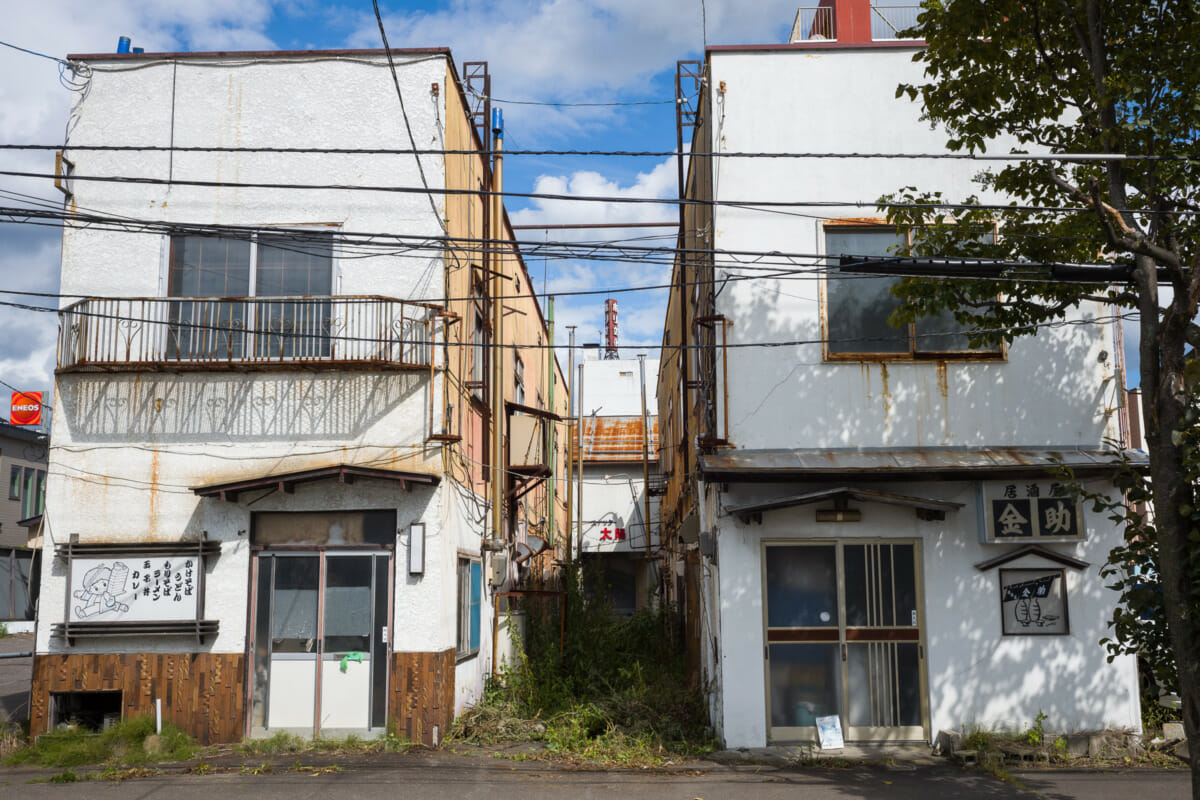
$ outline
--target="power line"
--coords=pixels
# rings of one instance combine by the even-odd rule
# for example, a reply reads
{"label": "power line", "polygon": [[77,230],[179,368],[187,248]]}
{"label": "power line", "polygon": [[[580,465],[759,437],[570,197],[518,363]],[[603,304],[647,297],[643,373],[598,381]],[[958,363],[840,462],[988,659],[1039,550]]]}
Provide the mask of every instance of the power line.
{"label": "power line", "polygon": [[[764,200],[706,200],[687,198],[661,198],[626,196],[580,195],[471,189],[345,184],[308,184],[193,180],[122,176],[109,176],[72,174],[69,180],[144,185],[171,185],[222,188],[359,191],[408,194],[438,194],[448,196],[499,197],[618,204],[687,205],[709,207],[717,206],[739,208],[749,211],[795,208],[911,208],[935,210],[968,210],[1073,214],[1092,212],[1088,207],[1040,206],[995,203],[981,204],[832,200],[820,201]],[[1161,211],[1150,209],[1132,209],[1132,213],[1142,215],[1199,216],[1200,211],[1185,210]],[[0,170],[0,175],[15,177],[62,179],[59,175],[26,171]]]}
{"label": "power line", "polygon": [[[853,264],[841,263],[833,265],[829,253],[788,253],[775,250],[733,250],[604,243],[545,242],[471,237],[431,237],[418,235],[351,232],[337,234],[246,226],[214,225],[74,214],[58,210],[0,208],[0,216],[28,217],[59,221],[65,226],[87,229],[107,225],[106,229],[137,233],[207,236],[250,240],[260,235],[273,245],[283,240],[300,244],[327,243],[331,237],[346,244],[360,243],[374,245],[383,240],[393,240],[410,250],[426,251],[447,248],[460,251],[487,253],[502,252],[516,245],[529,257],[544,255],[578,260],[623,261],[669,265],[680,255],[707,255],[713,257],[713,266],[732,269],[772,270],[777,267],[808,266],[811,273],[854,272]],[[955,258],[952,265],[959,270],[973,266],[991,269],[1001,268],[1022,273],[1015,275],[957,275],[953,277],[973,277],[1033,281],[1046,279],[1030,271],[1045,268],[1072,271],[1072,282],[1106,284],[1122,277],[1109,275],[1113,265],[1097,264],[1000,262],[994,259],[973,259]],[[839,253],[838,258],[852,258],[856,261],[906,261],[908,256],[884,257]],[[900,277],[927,277],[927,271],[906,273],[899,269],[895,274]],[[1089,280],[1086,272],[1089,268],[1099,272],[1094,280]],[[297,252],[311,252],[302,248]]]}
{"label": "power line", "polygon": [[[720,159],[776,159],[955,160],[981,162],[1010,162],[1017,161],[1089,163],[1093,162],[1128,161],[1200,162],[1200,157],[1191,155],[1094,153],[1024,154],[921,152],[912,153],[892,152],[768,151],[722,151],[712,152],[688,151],[684,156]],[[26,150],[100,152],[162,152],[377,155],[476,155],[489,157],[496,152],[489,149],[406,148],[361,148],[261,146],[100,145],[66,144],[0,143],[0,150]],[[676,151],[648,150],[517,149],[503,151],[505,156],[630,157],[674,158],[679,155]]]}
{"label": "power line", "polygon": [[52,56],[3,41],[0,41],[0,45],[25,53],[53,61],[67,68],[74,68],[74,65],[63,59]]}
{"label": "power line", "polygon": [[[406,109],[396,67],[388,40],[377,0],[372,0],[374,11],[392,79],[399,102],[402,117],[410,145],[415,150],[416,144],[411,125]],[[415,160],[419,176],[423,187],[429,195],[429,200],[434,217],[445,233],[446,227],[432,195],[429,191],[429,184],[419,155]]]}
{"label": "power line", "polygon": [[[428,339],[352,336],[317,331],[257,331],[236,327],[232,324],[211,324],[157,319],[119,314],[91,312],[76,308],[63,309],[0,301],[0,306],[45,313],[69,312],[79,317],[160,327],[184,331],[210,331],[227,336],[261,336],[269,339],[395,345],[422,348],[452,347],[485,350],[559,350],[561,345],[517,343],[504,344]],[[1098,324],[1132,316],[1127,313],[1074,320],[1057,320],[1000,328],[914,333],[915,338],[943,339],[949,335],[1027,334],[1042,329]],[[764,349],[810,345],[883,342],[893,341],[888,337],[839,337],[765,342],[728,343],[720,345],[724,349]],[[665,351],[703,350],[711,344],[641,344],[638,348]],[[326,298],[296,298],[283,301],[293,305],[326,303]],[[231,306],[253,302],[255,298],[210,300],[214,305],[227,304]],[[161,302],[195,303],[209,299],[205,298],[147,298]],[[208,363],[186,358],[178,358],[179,364]],[[285,361],[281,359],[279,363],[306,363],[303,358]],[[274,359],[264,358],[261,363],[271,363]],[[306,359],[312,363],[320,363],[320,359]],[[373,301],[359,299],[360,304]]]}

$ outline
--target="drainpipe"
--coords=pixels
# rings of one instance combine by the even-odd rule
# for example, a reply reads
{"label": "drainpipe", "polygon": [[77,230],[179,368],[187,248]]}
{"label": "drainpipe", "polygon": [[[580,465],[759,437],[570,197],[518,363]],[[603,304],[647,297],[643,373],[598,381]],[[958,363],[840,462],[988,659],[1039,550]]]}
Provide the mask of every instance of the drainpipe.
{"label": "drainpipe", "polygon": [[648,454],[648,416],[646,395],[645,354],[638,354],[641,389],[642,433],[643,489],[644,502],[645,548],[645,554],[648,561],[651,557],[651,535],[649,481]]}
{"label": "drainpipe", "polygon": [[500,246],[503,235],[502,173],[503,123],[501,109],[494,109],[492,123],[494,162],[492,177],[492,231],[493,269],[489,279],[491,283],[492,340],[491,443],[491,464],[493,472],[492,490],[491,537],[498,542],[505,542],[504,517],[506,465],[502,463],[504,451],[502,445],[504,432],[503,331],[504,252]]}

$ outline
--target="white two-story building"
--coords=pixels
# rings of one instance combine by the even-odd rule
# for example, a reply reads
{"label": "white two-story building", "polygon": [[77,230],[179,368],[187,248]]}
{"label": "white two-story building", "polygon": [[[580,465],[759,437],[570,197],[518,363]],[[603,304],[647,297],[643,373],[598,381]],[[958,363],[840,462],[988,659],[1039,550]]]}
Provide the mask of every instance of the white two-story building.
{"label": "white two-story building", "polygon": [[[478,697],[502,642],[493,641],[494,592],[512,587],[515,531],[552,545],[562,540],[563,496],[552,491],[556,421],[568,406],[545,322],[496,198],[486,113],[470,105],[448,49],[226,53],[118,53],[69,57],[79,79],[61,163],[69,218],[63,241],[60,333],[32,709],[34,734],[71,719],[87,723],[154,711],[205,743],[289,731],[309,736],[392,731],[415,742],[438,743],[458,711]],[[496,496],[504,498],[499,524],[490,512]]]}
{"label": "white two-story building", "polygon": [[708,47],[704,61],[680,72],[702,86],[698,101],[682,113],[694,156],[687,163],[681,256],[667,315],[659,389],[664,541],[686,558],[689,637],[720,736],[729,747],[814,739],[818,717],[836,717],[847,741],[930,741],[940,729],[1028,727],[1043,712],[1047,731],[1141,727],[1134,658],[1109,659],[1101,644],[1117,596],[1105,588],[1098,571],[1123,531],[1067,492],[1051,468],[1063,462],[1093,491],[1113,492],[1106,441],[1122,438],[1121,346],[1107,307],[1085,302],[1066,322],[999,347],[971,348],[952,318],[928,318],[897,328],[888,326],[893,278],[856,274],[845,263],[886,256],[904,242],[878,213],[873,201],[907,186],[941,190],[951,200],[979,192],[976,162],[912,158],[721,158],[722,153],[936,154],[944,152],[946,135],[921,119],[920,105],[895,96],[897,84],[923,79],[912,57],[922,43],[895,39],[898,9],[872,8],[866,0],[825,0],[818,9],[801,9],[790,43]]}

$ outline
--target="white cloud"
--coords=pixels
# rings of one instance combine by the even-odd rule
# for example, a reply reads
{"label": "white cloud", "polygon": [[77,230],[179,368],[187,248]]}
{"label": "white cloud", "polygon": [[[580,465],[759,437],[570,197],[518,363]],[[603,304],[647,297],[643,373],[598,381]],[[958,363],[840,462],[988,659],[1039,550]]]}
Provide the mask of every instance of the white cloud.
{"label": "white cloud", "polygon": [[[384,13],[389,42],[394,46],[450,46],[459,60],[488,60],[495,98],[517,100],[603,102],[626,98],[626,92],[645,98],[659,93],[669,100],[674,88],[664,82],[653,87],[651,78],[674,67],[675,61],[702,50],[701,5],[695,0],[530,0],[497,4],[474,0],[454,0],[437,12]],[[707,0],[708,43],[781,42],[789,29],[796,9],[794,0],[755,0],[752,14],[737,0]],[[557,110],[537,108],[536,119],[546,132],[572,132],[581,120],[608,117],[612,112],[600,109]],[[379,29],[373,16],[365,13],[350,40],[351,46],[378,47]],[[529,118],[530,109],[514,106],[511,112]]]}
{"label": "white cloud", "polygon": [[[221,49],[274,49],[266,31],[278,2],[271,0],[177,0],[168,3],[157,0],[53,0],[33,4],[8,3],[1,40],[60,59],[71,53],[115,52],[119,36],[130,35],[134,45],[153,51]],[[0,46],[0,142],[47,144],[61,143],[72,94],[59,82],[59,65],[50,60]],[[50,388],[55,355],[56,315],[2,307],[0,311],[0,379],[23,388]],[[0,288],[54,293],[59,287],[59,244],[62,234],[56,229],[9,223],[0,225]],[[53,171],[53,154],[45,151],[0,151],[0,170],[44,173]],[[34,196],[55,204],[61,203],[61,196],[43,180],[2,177],[0,189]],[[0,194],[0,206],[23,206],[23,199]],[[54,299],[39,299],[32,304],[56,306]],[[0,295],[0,301],[22,300],[10,295]]]}

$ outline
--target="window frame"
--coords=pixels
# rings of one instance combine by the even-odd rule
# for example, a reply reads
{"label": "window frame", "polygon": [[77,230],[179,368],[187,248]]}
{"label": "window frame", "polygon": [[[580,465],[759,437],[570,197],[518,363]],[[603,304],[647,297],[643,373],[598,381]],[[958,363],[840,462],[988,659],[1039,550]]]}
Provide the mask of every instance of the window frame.
{"label": "window frame", "polygon": [[490,298],[487,292],[487,284],[481,273],[476,275],[473,267],[471,310],[473,318],[471,331],[469,380],[467,384],[471,399],[484,406],[488,396],[492,335],[490,320]]}
{"label": "window frame", "polygon": [[456,662],[460,662],[477,656],[480,651],[482,604],[483,593],[482,586],[482,559],[478,556],[464,554],[460,553],[456,563],[457,609],[456,644]]}
{"label": "window frame", "polygon": [[[832,232],[879,233],[897,234],[895,227],[882,222],[855,222],[834,220],[819,223],[819,237],[822,254],[828,267],[820,282],[820,316],[823,359],[826,363],[877,361],[882,362],[974,361],[1007,361],[1007,343],[1003,342],[989,349],[945,350],[923,350],[918,348],[917,321],[906,323],[908,351],[847,352],[837,353],[830,351],[834,340],[830,318],[830,273],[840,270],[840,266],[831,264],[835,257],[829,254],[828,234]],[[905,234],[907,247],[911,247],[911,231]],[[878,276],[883,280],[889,276]]]}
{"label": "window frame", "polygon": [[[215,352],[222,359],[237,351],[236,359],[285,358],[304,358],[307,354],[297,356],[292,350],[297,340],[284,338],[274,342],[269,328],[274,320],[271,309],[276,305],[264,303],[267,298],[312,298],[316,302],[337,296],[340,278],[336,247],[339,227],[319,223],[314,225],[275,227],[252,233],[248,239],[233,237],[204,237],[180,233],[167,234],[165,253],[164,298],[171,302],[171,317],[191,308],[186,304],[207,301],[218,305],[218,314],[223,315],[222,305],[228,309],[229,322],[219,315],[217,325],[229,324],[224,344],[219,341],[223,330],[204,335],[217,340],[211,343],[206,337],[199,344],[189,341],[187,356],[179,349],[171,356],[178,360],[205,360]],[[314,295],[263,295],[259,293],[260,251],[282,237],[295,233],[316,234],[329,238],[329,293]],[[246,291],[244,295],[183,294],[183,288],[176,286],[177,275],[181,284],[183,270],[176,270],[177,247],[187,238],[210,239],[217,242],[246,240],[249,245]],[[330,307],[326,302],[316,335],[317,359],[331,357],[330,329],[333,324]],[[285,320],[296,306],[281,302],[276,312]],[[233,316],[240,304],[243,319],[235,323]],[[171,321],[171,331],[179,331],[178,322]],[[190,348],[199,347],[199,356],[192,353]],[[176,340],[174,348],[182,348],[182,343]],[[259,315],[265,317],[265,323],[260,325]],[[178,333],[171,332],[168,336],[177,337]]]}
{"label": "window frame", "polygon": [[12,465],[10,473],[9,494],[9,500],[19,501],[21,498],[21,490],[23,481],[22,474],[22,467],[18,465]]}

